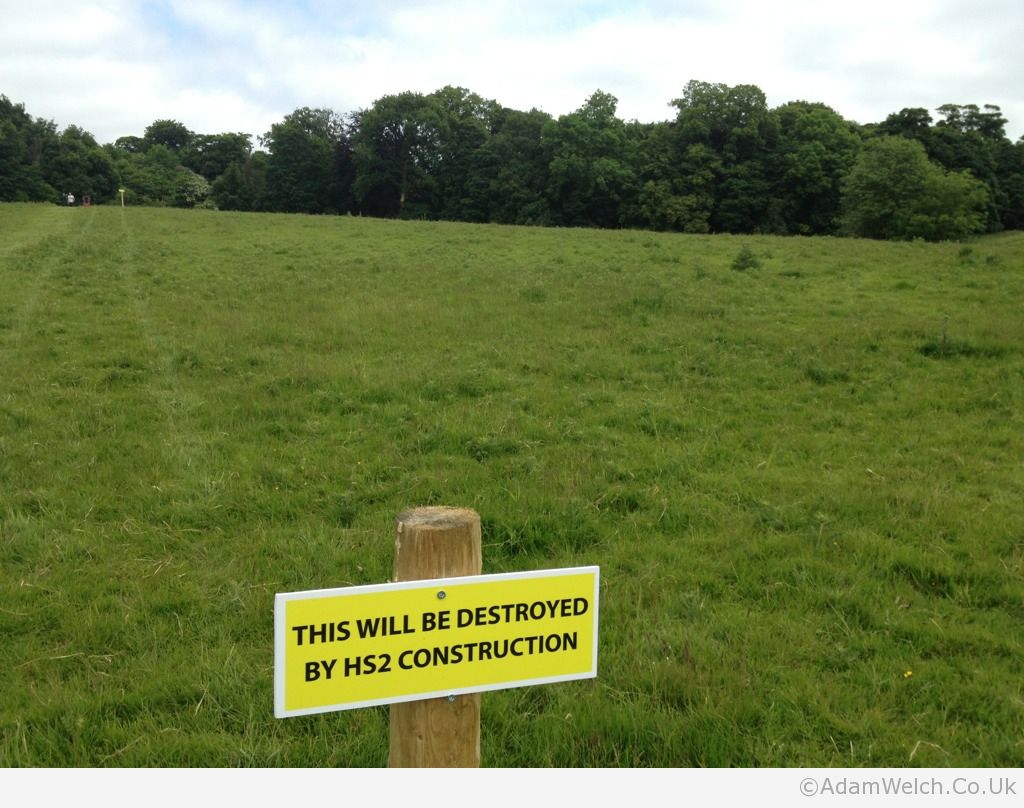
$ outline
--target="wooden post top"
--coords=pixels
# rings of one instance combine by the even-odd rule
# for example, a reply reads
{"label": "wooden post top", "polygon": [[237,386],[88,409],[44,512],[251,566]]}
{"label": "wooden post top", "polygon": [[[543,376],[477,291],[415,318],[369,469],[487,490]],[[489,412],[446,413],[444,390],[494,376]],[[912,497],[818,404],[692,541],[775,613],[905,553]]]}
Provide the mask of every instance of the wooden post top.
{"label": "wooden post top", "polygon": [[478,575],[482,569],[480,516],[472,509],[430,506],[406,510],[397,517],[393,574],[394,580],[398,581]]}
{"label": "wooden post top", "polygon": [[457,527],[472,525],[479,522],[479,515],[472,509],[438,506],[425,506],[405,510],[397,516],[398,530],[402,531],[405,526],[414,526],[420,529],[433,530],[445,530]]}

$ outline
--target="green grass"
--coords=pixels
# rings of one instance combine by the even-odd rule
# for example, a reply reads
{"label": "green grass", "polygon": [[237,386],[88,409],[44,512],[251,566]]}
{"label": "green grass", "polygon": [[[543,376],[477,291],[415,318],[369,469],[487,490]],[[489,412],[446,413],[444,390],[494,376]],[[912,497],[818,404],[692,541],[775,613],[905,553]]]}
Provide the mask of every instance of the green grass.
{"label": "green grass", "polygon": [[388,580],[396,513],[422,503],[474,507],[482,516],[486,573],[599,563],[602,569],[601,648],[598,679],[484,695],[482,760],[492,766],[1021,766],[1024,760],[1024,233],[959,245],[585,231],[168,210],[4,205],[0,212],[0,766],[378,766],[387,762],[386,707],[277,721],[272,716],[273,593]]}

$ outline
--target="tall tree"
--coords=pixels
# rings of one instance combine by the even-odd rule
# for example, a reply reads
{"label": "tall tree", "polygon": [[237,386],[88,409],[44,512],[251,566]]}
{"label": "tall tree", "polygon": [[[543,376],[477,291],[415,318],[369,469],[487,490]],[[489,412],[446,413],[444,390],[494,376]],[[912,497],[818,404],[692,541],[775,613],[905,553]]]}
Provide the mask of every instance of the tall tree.
{"label": "tall tree", "polygon": [[5,95],[0,95],[0,201],[56,201],[59,192],[44,179],[44,166],[60,148],[55,123],[29,116],[22,104],[14,104]]}
{"label": "tall tree", "polygon": [[986,104],[982,109],[973,104],[964,105],[946,104],[936,110],[941,117],[933,129],[930,157],[948,170],[968,171],[977,179],[985,183],[990,193],[987,217],[987,230],[1000,230],[1003,210],[1007,201],[998,177],[998,153],[1000,145],[1005,141],[1005,120],[999,107]]}
{"label": "tall tree", "polygon": [[175,120],[161,119],[155,121],[146,128],[143,138],[147,148],[157,144],[163,146],[174,152],[180,152],[184,150],[191,144],[194,134],[183,124]]}
{"label": "tall tree", "polygon": [[499,107],[496,102],[488,100],[464,88],[447,86],[430,94],[426,99],[437,109],[437,156],[432,162],[435,198],[432,215],[443,219],[480,221],[482,213],[472,202],[468,186],[476,152],[487,142],[494,128]]}
{"label": "tall tree", "polygon": [[948,172],[928,160],[924,147],[918,142],[900,137],[884,136],[867,141],[843,185],[844,227],[852,235],[883,239],[956,240],[981,231],[985,228],[985,210],[988,200],[988,188],[965,172]]}
{"label": "tall tree", "polygon": [[786,232],[798,234],[826,234],[835,232],[839,224],[842,181],[851,168],[860,149],[861,139],[854,124],[847,122],[835,111],[823,104],[798,101],[785,104],[775,110],[779,125],[779,135],[774,157],[771,161],[775,186],[772,195],[778,201],[779,210]]}
{"label": "tall tree", "polygon": [[123,184],[127,191],[126,198],[130,204],[153,205],[170,205],[174,203],[178,178],[177,171],[179,163],[177,154],[165,146],[157,144],[140,153],[124,152],[115,148],[108,153],[112,152]]}
{"label": "tall tree", "polygon": [[440,158],[442,116],[436,101],[419,93],[405,92],[380,98],[369,108],[358,113],[354,122],[352,141],[356,178],[353,189],[355,199],[362,213],[381,216],[430,216],[434,214],[435,174]]}
{"label": "tall tree", "polygon": [[932,134],[933,119],[926,108],[905,108],[896,113],[892,113],[880,124],[875,127],[875,132],[880,135],[900,136],[917,140],[924,145],[927,153],[932,156],[934,146]]}
{"label": "tall tree", "polygon": [[508,224],[539,225],[548,224],[551,218],[546,193],[548,173],[548,159],[542,140],[542,132],[553,119],[547,113],[535,109],[525,112],[502,107],[491,116],[493,132],[473,155],[465,189],[465,213],[473,220]]}
{"label": "tall tree", "polygon": [[79,199],[87,195],[97,202],[111,200],[116,196],[119,183],[119,176],[115,165],[109,154],[100,147],[92,135],[76,126],[68,126],[59,136],[57,149],[46,162],[44,169],[44,177],[51,186],[74,193]]}
{"label": "tall tree", "polygon": [[625,124],[616,116],[617,98],[598,89],[579,109],[548,124],[542,135],[550,155],[548,183],[548,193],[553,218],[556,223],[568,226],[616,227],[621,225],[623,209],[630,204],[636,192],[636,177],[632,167],[633,161],[629,155]]}
{"label": "tall tree", "polygon": [[232,164],[243,164],[252,151],[250,136],[244,133],[223,133],[214,135],[200,134],[194,136],[183,154],[182,164],[204,177],[211,182],[223,173]]}
{"label": "tall tree", "polygon": [[626,129],[630,145],[626,152],[632,157],[638,190],[632,201],[623,206],[622,223],[632,227],[695,232],[706,232],[712,205],[712,196],[702,197],[692,192],[699,181],[694,173],[684,177],[680,169],[681,163],[674,123],[666,122],[647,124],[631,122]]}
{"label": "tall tree", "polygon": [[1002,226],[1007,229],[1024,229],[1024,137],[1014,144],[1005,138],[997,150],[997,174],[1003,195],[1003,207],[1000,213]]}
{"label": "tall tree", "polygon": [[136,136],[123,136],[116,139],[113,144],[113,147],[120,151],[132,154],[142,153],[146,150],[147,144],[143,138]]}
{"label": "tall tree", "polygon": [[304,108],[296,110],[279,123],[275,123],[261,141],[268,148],[265,200],[268,210],[284,212],[323,213],[340,211],[342,195],[336,179],[336,145],[345,136],[344,121],[331,110]]}
{"label": "tall tree", "polygon": [[974,104],[945,104],[936,109],[940,119],[935,123],[926,110],[919,108],[905,109],[888,117],[883,123],[874,127],[877,134],[898,135],[916,140],[924,146],[929,158],[950,171],[969,171],[973,177],[984,182],[989,191],[989,205],[987,213],[987,229],[994,230],[1013,225],[1008,222],[1015,221],[1011,196],[1012,179],[1004,174],[1006,169],[1005,150],[1010,144],[1005,135],[1006,120],[997,106],[987,104],[982,107]]}
{"label": "tall tree", "polygon": [[248,211],[258,211],[264,209],[264,196],[266,180],[267,154],[257,150],[241,163],[232,163],[212,184],[211,194],[218,208],[225,210]]}
{"label": "tall tree", "polygon": [[676,129],[681,173],[694,179],[685,190],[691,195],[712,205],[706,224],[712,231],[743,232],[778,230],[782,227],[771,192],[770,161],[778,136],[778,120],[768,108],[764,94],[757,86],[714,84],[691,80],[686,86],[681,97],[671,103],[677,107]]}

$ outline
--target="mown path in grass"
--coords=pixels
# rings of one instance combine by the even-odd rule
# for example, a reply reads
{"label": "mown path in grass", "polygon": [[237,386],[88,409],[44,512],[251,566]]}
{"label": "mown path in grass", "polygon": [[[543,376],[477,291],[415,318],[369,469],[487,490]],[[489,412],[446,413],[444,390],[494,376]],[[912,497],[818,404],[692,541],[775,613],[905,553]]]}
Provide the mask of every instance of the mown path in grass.
{"label": "mown path in grass", "polygon": [[[1024,601],[1024,321],[1024,239],[1013,233],[964,245],[882,244],[849,240],[707,237],[160,210],[0,205],[0,657],[0,762],[9,765],[380,765],[386,758],[386,709],[277,721],[272,718],[272,593],[384,581],[390,574],[392,519],[407,506],[440,503],[474,507],[483,516],[486,572],[599,563],[602,568],[601,654],[598,680],[488,694],[484,700],[483,760],[490,765],[1019,765]],[[735,270],[741,252],[755,260]]]}

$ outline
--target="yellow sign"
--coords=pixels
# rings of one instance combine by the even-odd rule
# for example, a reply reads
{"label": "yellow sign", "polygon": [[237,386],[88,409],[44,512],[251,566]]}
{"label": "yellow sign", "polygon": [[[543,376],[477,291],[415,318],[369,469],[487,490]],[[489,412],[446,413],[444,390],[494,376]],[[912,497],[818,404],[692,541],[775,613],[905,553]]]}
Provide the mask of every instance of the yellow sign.
{"label": "yellow sign", "polygon": [[275,597],[275,716],[279,718],[429,698],[597,677],[599,567],[575,568],[418,581],[280,594]]}

